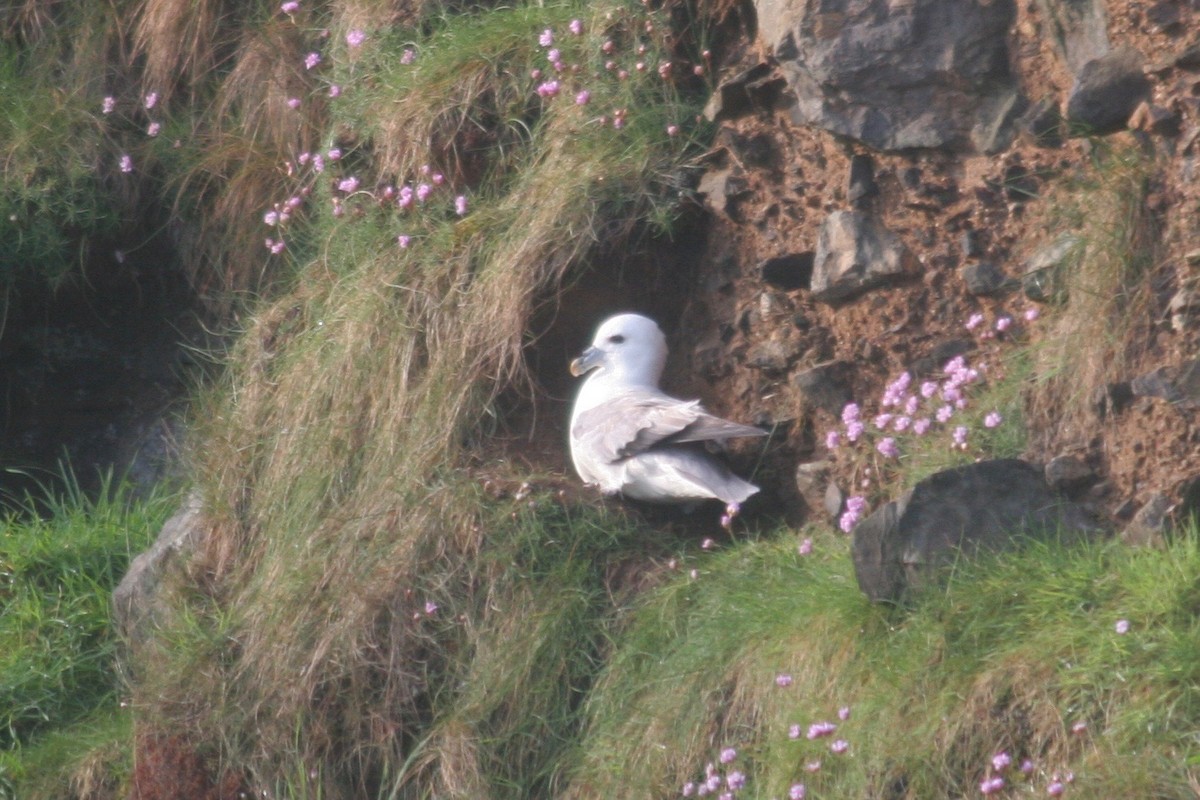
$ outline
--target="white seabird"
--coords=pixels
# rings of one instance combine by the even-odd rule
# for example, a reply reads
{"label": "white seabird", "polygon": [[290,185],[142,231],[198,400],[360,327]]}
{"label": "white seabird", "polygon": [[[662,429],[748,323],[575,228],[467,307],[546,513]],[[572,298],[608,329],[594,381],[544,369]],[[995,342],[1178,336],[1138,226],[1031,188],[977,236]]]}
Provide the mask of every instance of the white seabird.
{"label": "white seabird", "polygon": [[609,318],[599,326],[591,346],[569,364],[573,376],[589,375],[578,393],[571,415],[569,437],[571,456],[577,472],[586,483],[597,485],[602,492],[655,503],[687,504],[709,499],[718,499],[727,504],[726,524],[742,503],[760,488],[734,475],[724,464],[705,450],[704,442],[765,435],[761,429],[721,419],[705,411],[697,401],[684,401],[667,395],[657,387],[668,353],[665,336],[653,320],[637,314],[622,314]]}

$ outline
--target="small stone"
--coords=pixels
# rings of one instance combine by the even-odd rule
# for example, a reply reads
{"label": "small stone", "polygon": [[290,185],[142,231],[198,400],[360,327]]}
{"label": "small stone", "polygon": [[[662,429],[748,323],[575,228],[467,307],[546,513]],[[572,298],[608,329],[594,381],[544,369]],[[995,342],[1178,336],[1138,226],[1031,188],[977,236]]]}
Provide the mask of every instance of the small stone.
{"label": "small stone", "polygon": [[1017,282],[1007,277],[995,264],[989,262],[981,262],[968,265],[962,269],[961,273],[969,293],[978,296],[984,296],[998,294],[1014,286]]}
{"label": "small stone", "polygon": [[820,408],[836,416],[851,400],[850,379],[853,373],[853,365],[846,361],[835,360],[816,365],[798,372],[792,377],[791,382],[800,392],[805,403],[813,407]]}
{"label": "small stone", "polygon": [[1141,102],[1129,119],[1128,126],[1131,130],[1137,130],[1156,135],[1169,137],[1178,135],[1180,131],[1181,119],[1179,115],[1163,107],[1146,102]]}
{"label": "small stone", "polygon": [[980,231],[973,229],[968,229],[961,234],[960,243],[964,256],[971,258],[978,257],[984,253],[983,237]]}
{"label": "small stone", "polygon": [[1026,296],[1037,302],[1060,302],[1066,298],[1061,271],[1070,260],[1078,256],[1083,242],[1078,236],[1071,234],[1064,234],[1050,244],[1037,251],[1024,265],[1024,272],[1021,280]]}
{"label": "small stone", "polygon": [[791,359],[799,355],[793,348],[777,340],[765,340],[751,347],[747,354],[747,362],[749,366],[768,372],[785,372]]}
{"label": "small stone", "polygon": [[1172,503],[1166,496],[1155,492],[1135,515],[1121,535],[1121,540],[1130,546],[1153,547],[1159,548],[1165,546],[1165,537],[1169,515],[1172,509]]}
{"label": "small stone", "polygon": [[827,485],[824,500],[824,509],[830,518],[837,518],[841,513],[845,500],[845,494],[835,483],[831,482]]}
{"label": "small stone", "polygon": [[1089,465],[1084,459],[1071,455],[1060,455],[1050,460],[1044,467],[1045,479],[1052,489],[1070,493],[1078,490],[1096,481],[1098,476],[1094,468]]}

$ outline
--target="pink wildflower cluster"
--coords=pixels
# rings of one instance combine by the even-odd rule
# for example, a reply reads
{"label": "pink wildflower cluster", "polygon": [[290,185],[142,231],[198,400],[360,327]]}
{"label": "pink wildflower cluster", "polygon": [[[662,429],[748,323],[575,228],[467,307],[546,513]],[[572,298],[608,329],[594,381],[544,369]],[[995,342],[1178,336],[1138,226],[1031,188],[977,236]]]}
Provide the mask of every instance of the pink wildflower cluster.
{"label": "pink wildflower cluster", "polygon": [[[994,754],[979,784],[979,792],[983,795],[995,795],[1003,792],[1006,788],[1018,786],[1018,782],[1028,784],[1028,792],[1033,792],[1035,788],[1033,781],[1037,767],[1031,759],[1024,759],[1016,770],[1011,769],[1014,761],[1008,752],[1001,751]],[[1074,774],[1069,771],[1062,772],[1054,771],[1045,786],[1045,795],[1052,797],[1059,797],[1063,795],[1067,786],[1075,780]]]}
{"label": "pink wildflower cluster", "polygon": [[[596,98],[602,96],[598,84],[586,85],[590,58],[582,42],[585,26],[582,20],[574,19],[567,26],[567,35],[561,35],[552,28],[546,28],[539,33],[537,41],[546,61],[530,70],[530,77],[535,83],[534,92],[544,100],[551,100],[565,94],[578,106],[590,106]],[[591,81],[615,80],[618,84],[627,80],[633,72],[645,73],[652,67],[663,81],[675,81],[680,73],[679,64],[665,60],[650,65],[646,59],[650,52],[649,46],[643,41],[624,53],[616,38],[605,38],[599,46],[599,54],[603,61],[603,72],[590,74]],[[628,124],[629,108],[616,107],[590,120],[595,124],[621,130]],[[648,18],[640,27],[646,36],[654,34],[658,26]],[[666,125],[667,136],[677,136],[681,129],[677,123]],[[707,74],[704,65],[695,65],[690,72],[697,76]]]}
{"label": "pink wildflower cluster", "polygon": [[681,791],[682,797],[703,797],[714,794],[720,800],[730,800],[747,785],[747,776],[743,771],[733,765],[738,757],[737,749],[730,747],[725,747],[720,750],[716,763],[710,761],[705,765],[703,778],[685,783]]}

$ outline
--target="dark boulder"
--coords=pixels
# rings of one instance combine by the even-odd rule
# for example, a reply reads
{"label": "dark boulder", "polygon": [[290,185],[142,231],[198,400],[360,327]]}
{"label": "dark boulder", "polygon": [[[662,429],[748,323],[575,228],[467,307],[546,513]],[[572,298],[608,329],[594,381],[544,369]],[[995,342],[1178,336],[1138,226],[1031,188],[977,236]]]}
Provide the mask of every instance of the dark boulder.
{"label": "dark boulder", "polygon": [[1077,74],[1067,105],[1066,119],[1074,131],[1089,134],[1108,134],[1124,129],[1135,109],[1144,101],[1150,99],[1151,83],[1143,71],[1144,57],[1132,48],[1123,48],[1088,62]]}
{"label": "dark boulder", "polygon": [[899,602],[909,592],[931,583],[941,568],[964,555],[1008,549],[1023,540],[1052,537],[1077,538],[1101,531],[1079,506],[1049,489],[1038,467],[1014,458],[976,463],[940,472],[923,480],[901,499],[889,502],[858,524],[853,531],[853,558],[858,585],[872,601]]}

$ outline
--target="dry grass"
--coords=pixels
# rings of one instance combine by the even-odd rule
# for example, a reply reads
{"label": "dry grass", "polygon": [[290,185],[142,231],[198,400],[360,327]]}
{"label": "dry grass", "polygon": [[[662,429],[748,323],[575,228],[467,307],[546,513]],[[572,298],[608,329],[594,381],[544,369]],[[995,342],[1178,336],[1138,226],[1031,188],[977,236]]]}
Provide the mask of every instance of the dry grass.
{"label": "dry grass", "polygon": [[[572,9],[556,8],[547,23],[539,10],[503,10],[441,21],[411,81],[393,83],[368,64],[395,62],[406,43],[373,40],[330,74],[348,87],[346,109],[329,122],[365,187],[412,178],[423,163],[443,167],[454,190],[472,195],[471,213],[459,218],[430,209],[403,218],[372,200],[348,200],[342,219],[316,210],[310,232],[313,260],[299,271],[293,288],[254,317],[231,355],[227,381],[200,413],[197,469],[215,520],[206,555],[193,571],[203,597],[180,597],[190,614],[164,643],[170,666],[159,665],[138,694],[153,704],[144,713],[246,766],[258,786],[272,787],[300,764],[316,769],[325,797],[356,796],[379,788],[385,773],[399,797],[418,796],[430,785],[456,791],[482,785],[546,787],[556,780],[545,765],[574,723],[569,697],[587,682],[610,596],[605,569],[615,533],[586,521],[497,520],[469,470],[473,448],[496,423],[498,395],[530,385],[523,354],[531,318],[596,251],[601,231],[612,252],[643,229],[666,187],[658,182],[686,156],[682,141],[667,138],[664,107],[650,105],[626,132],[582,128],[583,113],[567,98],[541,108],[525,73],[542,26],[564,23]],[[262,221],[255,204],[271,185],[269,143],[254,154],[256,169],[237,161],[236,148],[210,155],[189,194],[213,192],[214,207],[238,198],[220,219]],[[522,583],[513,560],[541,564],[538,549],[558,552],[551,537],[578,542],[559,556],[564,583]],[[269,50],[249,50],[245,77],[233,66],[229,92],[251,95],[252,76],[271,67]],[[466,179],[472,131],[485,131],[486,168]],[[329,208],[331,175],[313,184],[313,206]],[[523,128],[507,121],[513,107],[539,117]],[[400,231],[418,235],[418,247],[397,248]],[[261,186],[237,184],[246,175],[260,175]],[[403,118],[412,137],[393,137]],[[463,39],[488,44],[482,53]]]}
{"label": "dry grass", "polygon": [[1071,233],[1079,239],[1056,278],[1065,299],[1048,322],[1046,334],[1039,347],[1035,381],[1028,403],[1032,420],[1053,420],[1052,424],[1033,424],[1031,429],[1045,432],[1044,440],[1031,443],[1039,453],[1087,443],[1095,413],[1090,409],[1097,392],[1113,381],[1125,380],[1147,346],[1152,334],[1154,293],[1151,282],[1156,261],[1156,225],[1145,205],[1150,165],[1144,156],[1132,150],[1101,151],[1084,174],[1062,186],[1049,201],[1053,216],[1050,225],[1056,236]]}

